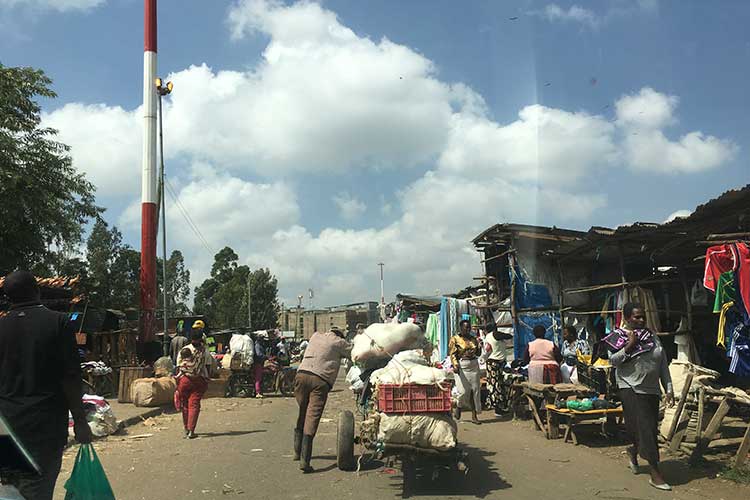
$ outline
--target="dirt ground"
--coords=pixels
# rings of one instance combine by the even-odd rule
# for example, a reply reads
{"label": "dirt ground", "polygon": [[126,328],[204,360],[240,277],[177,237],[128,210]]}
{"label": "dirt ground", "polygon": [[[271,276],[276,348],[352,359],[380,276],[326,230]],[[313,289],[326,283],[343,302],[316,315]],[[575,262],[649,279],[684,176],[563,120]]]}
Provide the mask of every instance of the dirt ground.
{"label": "dirt ground", "polygon": [[[96,441],[95,446],[118,499],[222,499],[226,498],[283,499],[306,499],[355,498],[359,500],[402,498],[402,479],[399,469],[376,461],[367,463],[359,473],[338,471],[335,464],[336,421],[339,411],[353,408],[352,394],[341,382],[331,395],[314,447],[313,474],[303,475],[291,457],[292,430],[296,414],[296,403],[292,398],[270,397],[263,400],[237,399],[206,399],[198,426],[199,439],[187,440],[182,437],[181,418],[177,415],[163,415],[129,428],[127,434]],[[649,486],[647,473],[635,476],[627,468],[622,445],[601,437],[596,426],[580,433],[581,446],[546,440],[530,421],[503,421],[485,412],[482,426],[461,422],[459,426],[459,442],[469,452],[470,474],[446,473],[437,478],[427,477],[418,481],[414,497],[444,499],[463,498],[554,499],[696,499],[729,500],[750,498],[750,488],[715,477],[716,467],[689,469],[683,459],[664,458],[665,475],[674,488],[673,492],[661,492]],[[67,450],[55,498],[64,499],[64,483],[71,471],[76,449]]]}

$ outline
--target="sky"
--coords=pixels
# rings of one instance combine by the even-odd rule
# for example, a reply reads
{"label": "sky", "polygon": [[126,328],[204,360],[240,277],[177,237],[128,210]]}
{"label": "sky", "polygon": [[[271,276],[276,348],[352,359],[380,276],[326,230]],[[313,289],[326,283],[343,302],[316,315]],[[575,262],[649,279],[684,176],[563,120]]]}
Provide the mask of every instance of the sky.
{"label": "sky", "polygon": [[[665,221],[750,180],[746,154],[750,145],[749,110],[750,3],[740,0],[712,3],[698,0],[506,1],[390,1],[163,0],[159,2],[159,73],[176,86],[164,106],[165,160],[171,195],[167,199],[168,249],[182,249],[195,287],[208,275],[214,253],[228,244],[251,267],[269,267],[279,280],[280,300],[288,305],[313,288],[315,307],[379,299],[379,262],[385,263],[386,295],[450,293],[468,286],[481,271],[480,258],[469,241],[493,223],[512,222],[575,228]],[[58,129],[60,140],[70,145],[74,163],[97,187],[97,203],[106,208],[105,219],[122,231],[126,242],[139,249],[142,138],[143,2],[136,0],[0,0],[0,62],[7,66],[32,66],[46,70],[59,97],[42,101],[44,125]]]}

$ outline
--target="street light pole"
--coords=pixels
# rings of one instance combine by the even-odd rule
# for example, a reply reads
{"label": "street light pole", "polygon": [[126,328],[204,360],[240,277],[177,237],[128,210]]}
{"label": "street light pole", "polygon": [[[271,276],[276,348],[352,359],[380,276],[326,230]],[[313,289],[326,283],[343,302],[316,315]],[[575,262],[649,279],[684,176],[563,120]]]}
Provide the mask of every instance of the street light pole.
{"label": "street light pole", "polygon": [[385,311],[384,288],[384,266],[385,264],[381,262],[377,264],[380,268],[380,274],[381,292],[380,309],[381,321],[385,321]]}
{"label": "street light pole", "polygon": [[248,327],[251,332],[252,330],[252,324],[251,301],[251,284],[250,277],[248,274],[247,285],[247,292],[248,296],[247,300],[248,320]]}
{"label": "street light pole", "polygon": [[166,235],[166,215],[165,190],[165,174],[164,159],[163,136],[162,101],[164,96],[170,94],[173,88],[172,82],[168,82],[163,87],[161,78],[156,78],[155,83],[158,96],[159,130],[160,164],[160,177],[159,181],[160,185],[159,193],[160,199],[159,209],[161,210],[162,226],[163,268],[163,335],[162,339],[163,355],[165,356],[169,355],[169,342],[167,333],[168,327],[168,303],[167,280],[167,258]]}
{"label": "street light pole", "polygon": [[[302,294],[298,296],[297,318],[297,323],[295,328],[295,332],[299,331],[300,329],[300,323],[301,307],[303,298]],[[300,336],[302,339],[304,335],[304,331]],[[295,334],[295,338],[297,336],[296,332]]]}

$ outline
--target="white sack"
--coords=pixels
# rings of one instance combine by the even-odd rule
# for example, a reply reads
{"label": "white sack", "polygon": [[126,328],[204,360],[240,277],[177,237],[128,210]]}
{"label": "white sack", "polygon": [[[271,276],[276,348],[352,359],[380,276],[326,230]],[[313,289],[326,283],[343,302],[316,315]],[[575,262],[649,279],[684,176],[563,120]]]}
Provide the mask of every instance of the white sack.
{"label": "white sack", "polygon": [[353,366],[348,372],[346,376],[346,380],[349,384],[351,390],[355,392],[359,391],[364,388],[364,384],[360,378],[361,370],[357,366]]}
{"label": "white sack", "polygon": [[238,356],[240,364],[250,366],[253,362],[254,344],[253,340],[249,336],[242,334],[233,334],[229,343],[230,351],[233,353],[233,357]]}
{"label": "white sack", "polygon": [[424,385],[441,385],[449,378],[449,374],[443,370],[427,366],[427,361],[424,357],[421,350],[417,349],[399,352],[384,368],[374,371],[370,379],[373,384],[392,384],[401,385],[409,383]]}
{"label": "white sack", "polygon": [[406,444],[423,448],[428,448],[440,450],[448,450],[456,447],[457,426],[455,421],[449,414],[437,414],[389,415],[381,413],[378,434],[378,439],[387,444]]}
{"label": "white sack", "polygon": [[365,331],[354,338],[352,352],[352,360],[356,363],[375,358],[387,358],[407,349],[411,349],[420,345],[424,340],[423,332],[419,326],[411,323],[405,323],[395,324],[390,323],[386,324],[372,324]]}

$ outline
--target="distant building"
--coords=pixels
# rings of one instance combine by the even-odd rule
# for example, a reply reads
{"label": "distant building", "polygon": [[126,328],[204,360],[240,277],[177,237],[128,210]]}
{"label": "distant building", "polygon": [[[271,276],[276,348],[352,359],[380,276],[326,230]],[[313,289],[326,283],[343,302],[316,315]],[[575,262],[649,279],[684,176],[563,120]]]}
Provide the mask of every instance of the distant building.
{"label": "distant building", "polygon": [[336,326],[347,332],[354,332],[358,323],[366,326],[379,321],[378,302],[364,302],[337,306],[321,309],[307,310],[303,308],[299,309],[293,308],[282,312],[279,318],[279,326],[282,330],[295,331],[300,338],[308,339],[317,331],[328,330],[331,326]]}

